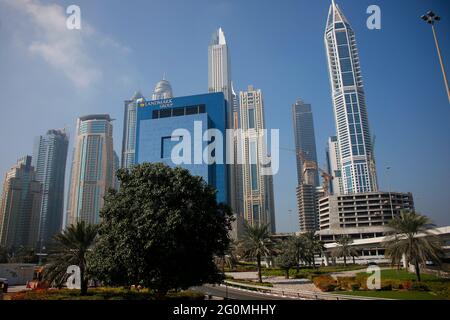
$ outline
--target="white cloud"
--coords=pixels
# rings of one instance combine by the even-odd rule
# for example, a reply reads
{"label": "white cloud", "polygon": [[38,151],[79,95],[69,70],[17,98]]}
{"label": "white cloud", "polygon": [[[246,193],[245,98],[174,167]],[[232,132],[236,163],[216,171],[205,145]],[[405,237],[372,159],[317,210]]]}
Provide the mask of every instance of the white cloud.
{"label": "white cloud", "polygon": [[79,88],[84,88],[88,87],[101,79],[103,74],[98,62],[92,55],[89,55],[89,50],[92,46],[113,48],[121,54],[127,54],[130,50],[111,38],[101,34],[88,24],[83,17],[83,12],[81,13],[82,21],[82,30],[70,30],[66,28],[66,23],[67,15],[63,6],[55,4],[43,4],[38,0],[3,0],[8,4],[24,14],[30,17],[31,28],[34,30],[33,39],[27,46],[30,53],[42,58],[50,65],[59,70]]}

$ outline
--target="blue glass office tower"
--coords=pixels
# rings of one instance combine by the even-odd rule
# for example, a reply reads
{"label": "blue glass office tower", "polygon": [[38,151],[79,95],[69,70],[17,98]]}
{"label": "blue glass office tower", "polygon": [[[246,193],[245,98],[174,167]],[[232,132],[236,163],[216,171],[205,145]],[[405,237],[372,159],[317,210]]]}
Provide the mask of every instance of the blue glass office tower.
{"label": "blue glass office tower", "polygon": [[43,191],[41,210],[39,217],[38,234],[38,244],[40,248],[51,241],[54,235],[61,231],[64,211],[64,198],[65,176],[68,147],[68,137],[65,130],[49,130],[46,135],[42,135],[36,138],[35,142],[33,158],[33,166],[36,171],[36,180],[42,183]]}
{"label": "blue glass office tower", "polygon": [[[312,161],[317,164],[317,157],[314,126],[313,117],[311,106],[312,105],[304,103],[301,99],[298,99],[292,107],[294,133],[296,149],[296,152],[302,154],[305,160]],[[303,177],[303,167],[301,158],[297,155],[297,165],[298,185],[304,184]],[[319,186],[319,179],[317,170],[314,170],[313,179],[314,186]]]}
{"label": "blue glass office tower", "polygon": [[343,194],[377,191],[376,171],[365,100],[365,96],[355,35],[349,23],[338,6],[333,1],[330,7],[324,37],[328,63],[337,134],[340,169],[342,173]]}
{"label": "blue glass office tower", "polygon": [[[226,150],[226,135],[227,121],[226,102],[223,92],[147,101],[143,99],[137,102],[135,163],[148,162],[152,163],[161,162],[173,167],[178,166],[188,169],[193,175],[201,176],[206,182],[217,189],[217,201],[229,203],[228,196],[227,168],[225,164]],[[223,145],[212,154],[216,156],[216,162],[211,164],[206,163],[203,158],[203,152],[209,144],[215,141],[218,145],[218,139],[203,139],[207,129],[217,129],[223,137]],[[175,163],[172,154],[173,148],[183,143],[190,146],[190,150],[183,150],[182,156],[188,157],[184,152],[190,152],[190,161],[181,164]],[[182,134],[180,129],[184,129]]]}

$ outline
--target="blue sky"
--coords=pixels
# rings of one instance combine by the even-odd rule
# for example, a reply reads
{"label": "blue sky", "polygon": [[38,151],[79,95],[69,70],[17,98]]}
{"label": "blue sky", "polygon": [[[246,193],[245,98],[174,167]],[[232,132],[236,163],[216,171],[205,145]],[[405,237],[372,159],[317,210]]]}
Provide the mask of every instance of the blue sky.
{"label": "blue sky", "polygon": [[[335,130],[323,38],[323,34],[330,0],[269,1],[265,0],[230,1],[202,0],[143,1],[97,0],[58,1],[0,0],[0,159],[0,175],[13,165],[20,156],[32,153],[33,138],[51,128],[67,127],[72,137],[76,117],[90,113],[108,113],[116,119],[114,130],[115,148],[120,153],[122,126],[123,102],[138,88],[148,97],[164,72],[171,82],[176,96],[207,92],[207,47],[213,31],[220,26],[224,29],[231,52],[232,74],[236,90],[244,90],[250,84],[263,90],[267,127],[280,129],[280,145],[286,149],[294,146],[290,106],[298,96],[313,106],[319,163],[325,167],[325,148],[327,137],[334,134]],[[377,138],[375,150],[380,187],[385,190],[409,191],[414,194],[417,210],[429,215],[437,225],[450,225],[450,192],[448,186],[450,179],[450,106],[447,99],[430,27],[418,18],[430,8],[443,16],[437,30],[445,63],[450,67],[450,3],[444,0],[389,1],[375,0],[337,0],[354,29],[359,49],[371,129]],[[275,186],[277,229],[281,232],[296,230],[297,225],[295,192],[296,180],[295,154],[281,150],[280,171],[275,177]],[[82,15],[82,31],[70,31],[65,28],[65,8],[71,4],[80,5]],[[369,30],[366,26],[366,9],[372,3],[381,7],[381,30]],[[384,169],[388,166],[392,167],[388,178]]]}

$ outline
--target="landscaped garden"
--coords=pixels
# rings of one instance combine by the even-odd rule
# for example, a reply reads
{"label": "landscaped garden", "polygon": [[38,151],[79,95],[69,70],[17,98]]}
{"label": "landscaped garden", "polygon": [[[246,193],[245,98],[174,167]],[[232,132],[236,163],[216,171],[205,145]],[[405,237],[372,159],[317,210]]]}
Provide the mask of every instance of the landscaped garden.
{"label": "landscaped garden", "polygon": [[[86,295],[80,295],[79,290],[61,289],[43,289],[26,291],[8,294],[6,299],[15,300],[155,300],[158,298],[155,292],[149,289],[135,290],[131,290],[124,288],[112,288],[106,287],[104,288],[90,288]],[[186,291],[169,291],[164,299],[171,300],[203,300],[205,296],[201,293],[188,290]]]}
{"label": "landscaped garden", "polygon": [[362,296],[395,299],[410,299],[423,300],[450,299],[450,279],[444,279],[431,275],[423,274],[420,282],[416,281],[416,275],[403,270],[389,269],[381,270],[381,285],[379,290],[369,290],[367,287],[367,279],[370,274],[363,273],[359,273],[355,276],[345,277],[338,277],[335,279],[329,275],[323,275],[313,278],[314,284],[320,289],[325,292]]}

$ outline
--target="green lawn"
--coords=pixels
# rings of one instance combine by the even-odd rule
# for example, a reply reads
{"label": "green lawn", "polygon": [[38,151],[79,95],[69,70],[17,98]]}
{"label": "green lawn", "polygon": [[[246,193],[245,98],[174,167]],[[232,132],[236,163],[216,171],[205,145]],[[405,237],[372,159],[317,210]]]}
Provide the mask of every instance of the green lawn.
{"label": "green lawn", "polygon": [[411,291],[337,291],[335,292],[330,292],[333,294],[339,294],[357,296],[370,297],[383,298],[405,300],[445,300],[445,297],[442,297],[429,292]]}

